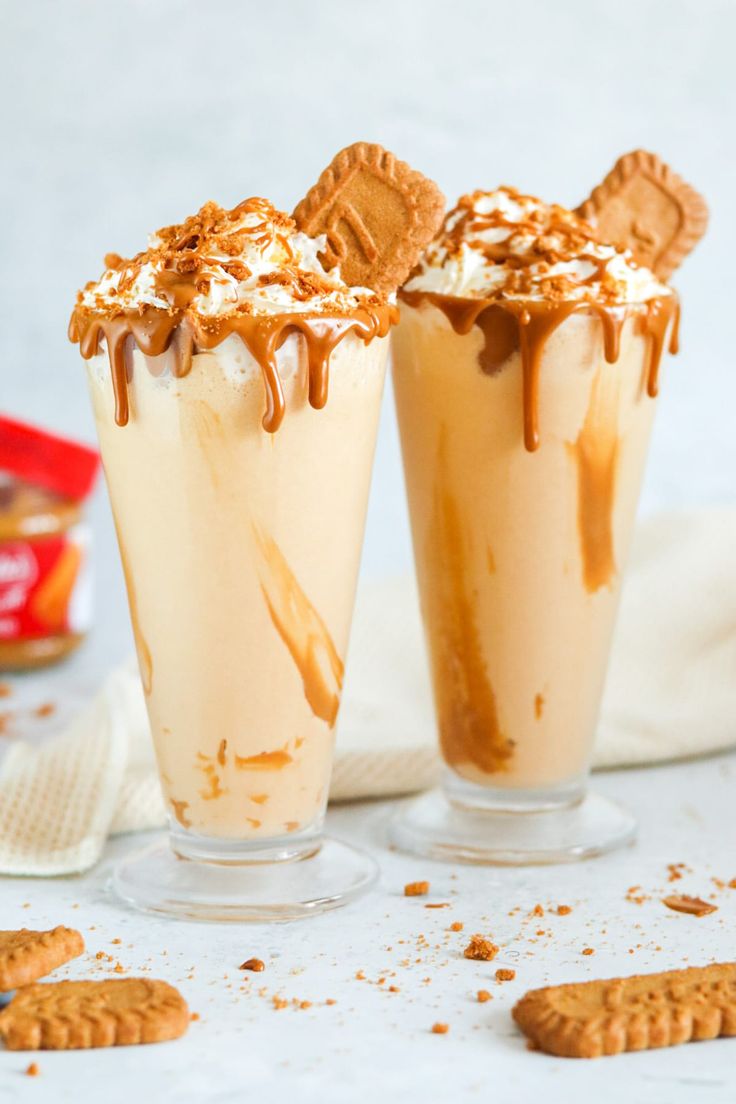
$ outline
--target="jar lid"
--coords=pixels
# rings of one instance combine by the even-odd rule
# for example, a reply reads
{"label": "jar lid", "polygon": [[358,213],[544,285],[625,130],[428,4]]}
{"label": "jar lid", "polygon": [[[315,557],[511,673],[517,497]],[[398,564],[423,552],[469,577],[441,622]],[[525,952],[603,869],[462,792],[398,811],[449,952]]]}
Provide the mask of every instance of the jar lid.
{"label": "jar lid", "polygon": [[0,469],[16,477],[77,501],[83,500],[92,490],[99,467],[99,454],[92,448],[10,418],[0,415]]}

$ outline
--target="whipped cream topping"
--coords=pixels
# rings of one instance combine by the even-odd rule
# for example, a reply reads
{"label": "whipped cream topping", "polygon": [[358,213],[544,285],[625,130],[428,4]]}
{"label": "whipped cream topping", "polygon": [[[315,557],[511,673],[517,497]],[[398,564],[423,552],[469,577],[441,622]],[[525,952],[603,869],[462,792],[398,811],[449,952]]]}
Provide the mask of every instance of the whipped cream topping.
{"label": "whipped cream topping", "polygon": [[671,292],[650,270],[637,264],[630,252],[599,241],[594,226],[568,209],[521,194],[512,188],[502,187],[492,192],[478,191],[462,197],[446,217],[440,233],[427,250],[404,290],[410,292],[431,292],[463,298],[569,301],[592,301],[609,304],[643,303]]}
{"label": "whipped cream topping", "polygon": [[346,286],[337,267],[325,271],[318,255],[327,247],[325,235],[312,238],[297,230],[294,221],[263,198],[250,198],[228,211],[210,201],[182,224],[166,227],[149,237],[148,249],[129,260],[110,253],[105,258],[106,270],[98,281],[89,283],[78,295],[78,307],[109,316],[148,306],[166,310],[185,308],[202,316],[215,318],[234,313],[261,315],[288,313],[308,313],[343,314],[380,301],[373,290]]}

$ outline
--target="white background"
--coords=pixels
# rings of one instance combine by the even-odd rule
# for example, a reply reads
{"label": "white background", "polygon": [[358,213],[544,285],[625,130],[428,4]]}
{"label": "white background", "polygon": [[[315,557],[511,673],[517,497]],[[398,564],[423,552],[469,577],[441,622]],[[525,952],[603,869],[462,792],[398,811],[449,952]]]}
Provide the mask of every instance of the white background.
{"label": "white background", "polygon": [[[80,356],[64,335],[76,288],[100,272],[104,252],[129,254],[144,246],[146,232],[187,215],[210,197],[228,206],[251,194],[263,194],[290,210],[338,149],[356,139],[377,140],[437,180],[452,203],[462,191],[505,182],[567,205],[581,200],[621,153],[641,145],[657,151],[707,196],[713,212],[709,235],[675,279],[684,299],[683,353],[667,367],[642,508],[734,499],[736,377],[733,364],[733,260],[736,183],[734,143],[736,4],[729,0],[564,0],[517,3],[510,0],[299,0],[178,2],[174,1],[1,0],[0,101],[4,118],[0,189],[5,213],[0,258],[0,409],[93,439]],[[411,555],[392,402],[387,394],[366,539],[364,571],[374,574],[409,568]],[[96,515],[103,545],[110,538],[106,506],[100,500]]]}

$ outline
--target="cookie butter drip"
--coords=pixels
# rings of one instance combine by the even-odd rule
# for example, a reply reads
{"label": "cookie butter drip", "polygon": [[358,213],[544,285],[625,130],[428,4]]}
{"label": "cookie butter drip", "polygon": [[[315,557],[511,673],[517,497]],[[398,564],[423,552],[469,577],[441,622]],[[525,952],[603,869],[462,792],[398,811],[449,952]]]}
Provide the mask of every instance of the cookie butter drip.
{"label": "cookie butter drip", "polygon": [[146,696],[150,696],[153,686],[153,664],[151,652],[141,628],[136,589],[126,550],[120,536],[120,530],[117,526],[118,540],[129,605],[131,621],[143,689]]}
{"label": "cookie butter drip", "polygon": [[588,412],[575,444],[570,447],[577,466],[578,484],[578,525],[584,586],[590,594],[612,584],[616,576],[613,525],[619,442],[616,420],[618,402],[612,400],[611,390],[617,391],[619,382],[615,374],[599,372],[593,385]]}
{"label": "cookie butter drip", "polygon": [[659,371],[668,329],[672,322],[668,350],[672,354],[679,352],[679,333],[680,311],[678,300],[673,296],[669,299],[655,299],[648,304],[648,312],[641,317],[640,327],[643,334],[649,338],[651,344],[647,383],[647,392],[652,397],[657,397],[659,390]]}
{"label": "cookie butter drip", "polygon": [[344,672],[344,666],[324,622],[304,593],[275,541],[254,526],[254,532],[262,554],[263,570],[262,592],[272,621],[288,650],[302,678],[305,696],[315,716],[332,727],[337,719]]}
{"label": "cookie butter drip", "polygon": [[[236,754],[234,758],[236,768],[240,770],[255,771],[279,771],[293,762],[293,756],[283,748],[269,752],[265,751],[248,757],[243,757]],[[252,800],[259,804],[263,803],[269,798],[266,794],[259,797],[253,797]]]}
{"label": "cookie butter drip", "polygon": [[176,819],[185,828],[190,828],[192,825],[186,811],[189,807],[189,802],[170,798],[169,803]]}
{"label": "cookie butter drip", "polygon": [[250,199],[228,212],[210,202],[185,223],[160,230],[150,241],[149,249],[128,261],[111,254],[105,259],[108,267],[100,281],[90,284],[79,294],[68,332],[86,359],[96,356],[104,339],[112,372],[116,423],[125,426],[130,416],[128,389],[132,368],[130,353],[134,345],[142,351],[153,374],[163,371],[155,358],[170,349],[173,375],[181,378],[190,372],[193,353],[212,349],[233,334],[243,342],[262,370],[266,393],[265,429],[273,433],[283,420],[285,403],[276,354],[290,334],[299,334],[305,342],[309,375],[309,403],[320,410],[327,401],[329,359],[337,344],[350,332],[366,343],[385,335],[398,318],[397,307],[367,289],[346,287],[337,270],[325,272],[318,255],[324,244],[323,237],[312,239],[297,231],[294,222],[262,199]]}
{"label": "cookie butter drip", "polygon": [[450,765],[472,764],[485,774],[492,774],[504,770],[514,747],[501,731],[495,695],[485,663],[478,627],[473,593],[468,588],[467,535],[463,530],[459,511],[453,497],[447,467],[446,436],[443,432],[438,450],[432,523],[427,538],[427,554],[433,586],[425,596],[426,608],[425,613],[431,650],[440,740],[445,761]]}
{"label": "cookie butter drip", "polygon": [[415,308],[426,302],[440,309],[458,334],[465,335],[477,324],[484,337],[484,344],[479,354],[479,367],[489,375],[498,372],[514,352],[520,351],[523,383],[522,416],[524,444],[528,451],[535,451],[540,445],[539,410],[540,370],[546,344],[554,332],[574,313],[593,313],[601,320],[605,360],[614,364],[619,357],[621,332],[626,318],[635,317],[638,321],[638,329],[651,343],[648,373],[648,394],[656,397],[659,369],[668,329],[672,323],[669,352],[676,353],[680,313],[678,299],[674,293],[647,302],[631,304],[605,304],[584,300],[550,302],[535,300],[464,299],[433,292],[403,290],[401,300]]}
{"label": "cookie butter drip", "polygon": [[668,328],[672,322],[671,352],[676,351],[679,308],[676,295],[646,268],[637,264],[630,251],[602,242],[593,226],[574,212],[505,187],[493,192],[478,192],[462,197],[401,293],[402,300],[416,307],[426,300],[442,310],[458,334],[467,334],[477,324],[485,339],[479,356],[480,368],[489,375],[499,371],[516,349],[520,351],[523,385],[523,426],[525,447],[532,452],[540,446],[539,407],[540,372],[547,341],[574,312],[594,313],[600,320],[606,362],[614,364],[619,358],[621,333],[625,320],[632,315],[641,319],[640,330],[651,343],[648,391],[653,397],[657,392],[658,372]]}

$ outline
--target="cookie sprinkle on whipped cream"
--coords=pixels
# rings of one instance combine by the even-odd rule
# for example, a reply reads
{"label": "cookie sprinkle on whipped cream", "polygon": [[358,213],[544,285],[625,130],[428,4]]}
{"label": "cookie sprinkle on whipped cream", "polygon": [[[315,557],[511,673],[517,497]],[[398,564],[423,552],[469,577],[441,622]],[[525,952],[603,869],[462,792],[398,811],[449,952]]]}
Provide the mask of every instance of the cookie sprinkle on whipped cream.
{"label": "cookie sprinkle on whipped cream", "polygon": [[207,318],[239,314],[318,313],[341,315],[385,301],[368,288],[346,286],[336,266],[327,272],[319,258],[326,248],[325,235],[312,238],[298,230],[292,218],[276,209],[268,200],[258,197],[247,199],[229,211],[212,202],[205,203],[199,212],[182,223],[163,228],[149,238],[148,249],[129,260],[110,253],[105,258],[106,270],[98,281],[90,282],[78,295],[77,308],[109,316],[153,306],[163,311],[184,310]]}
{"label": "cookie sprinkle on whipped cream", "polygon": [[462,197],[445,219],[442,228],[403,289],[408,292],[427,292],[463,298],[496,300],[589,301],[612,305],[645,302],[671,293],[669,288],[658,280],[649,269],[636,264],[631,252],[600,241],[592,224],[570,210],[521,193],[507,186],[493,191],[478,191]]}

